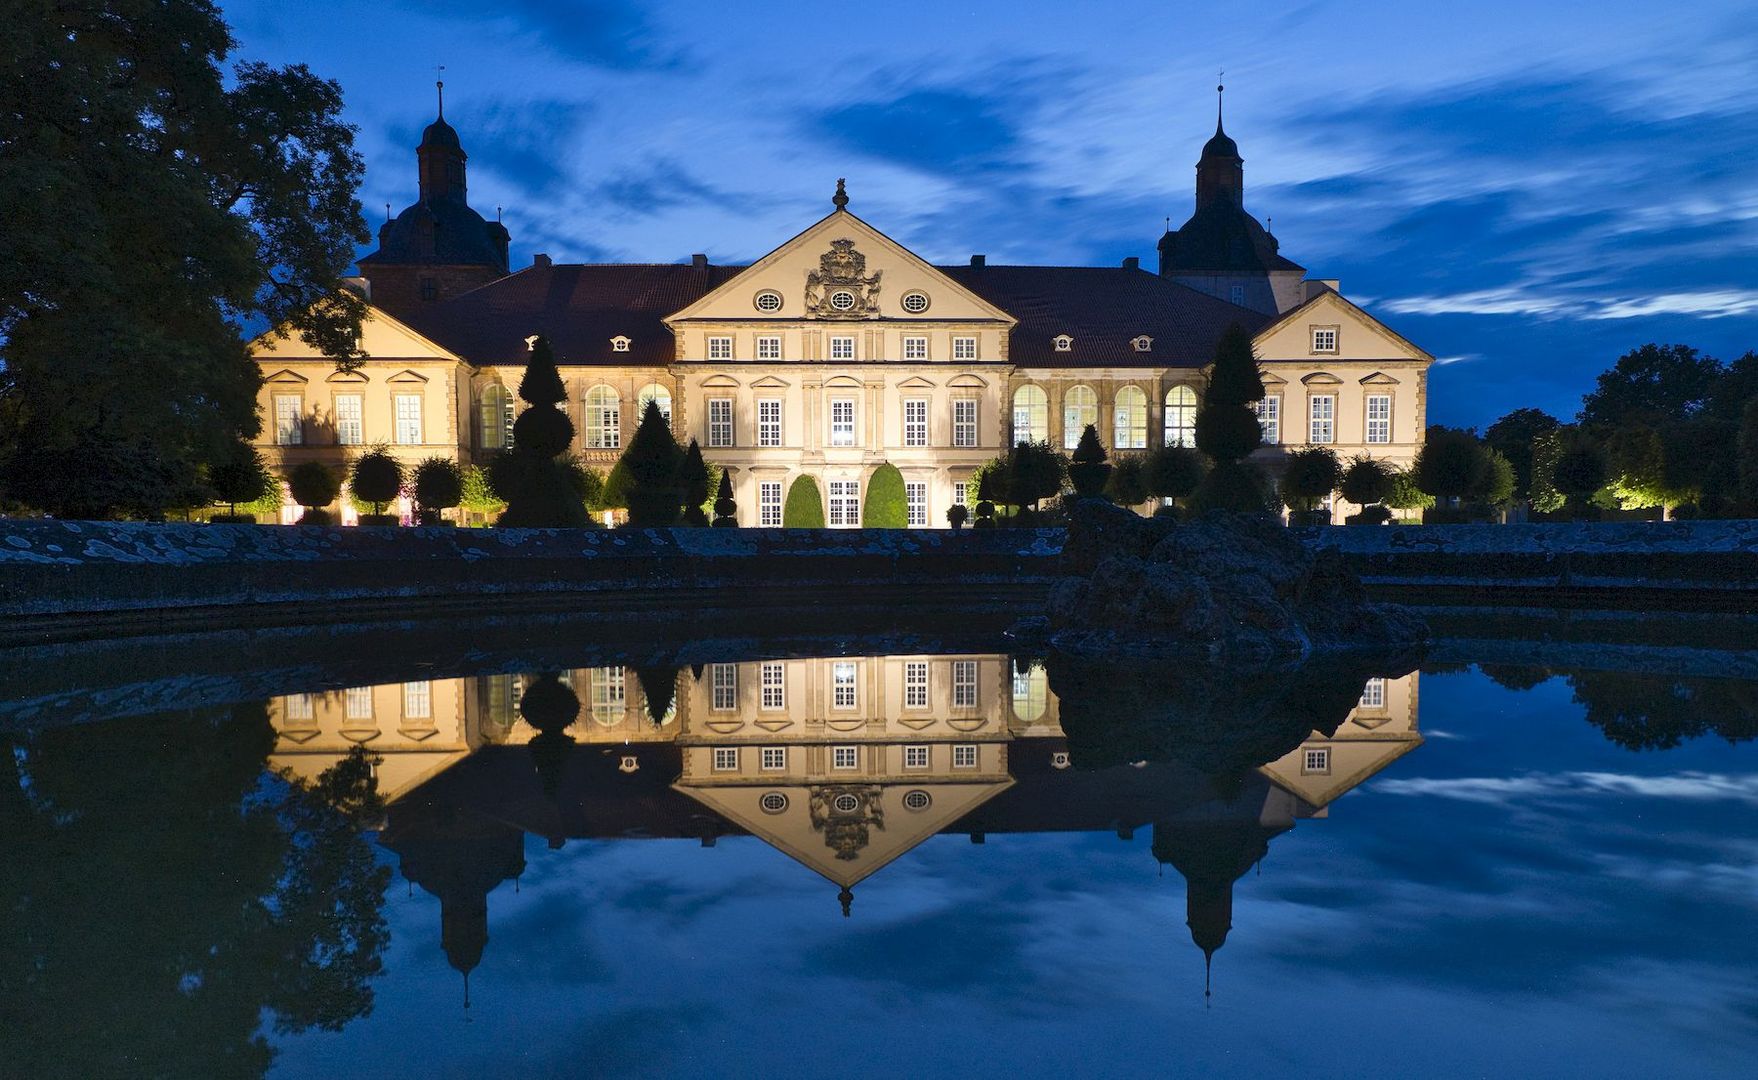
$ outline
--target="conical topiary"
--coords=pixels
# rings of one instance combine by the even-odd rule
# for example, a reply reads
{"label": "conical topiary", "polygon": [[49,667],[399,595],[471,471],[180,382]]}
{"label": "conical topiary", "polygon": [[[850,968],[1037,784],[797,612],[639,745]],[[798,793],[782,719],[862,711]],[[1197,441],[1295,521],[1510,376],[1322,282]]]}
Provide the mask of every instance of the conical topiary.
{"label": "conical topiary", "polygon": [[490,462],[489,476],[497,495],[509,504],[497,523],[513,527],[591,527],[592,523],[566,465],[557,458],[569,450],[575,430],[567,415],[556,407],[567,399],[548,339],[539,336],[533,340],[518,395],[529,405],[514,423],[514,448],[503,452]]}
{"label": "conical topiary", "polygon": [[678,480],[682,493],[682,525],[693,527],[704,527],[710,524],[703,508],[709,497],[709,471],[697,441],[691,438],[679,468]]}
{"label": "conical topiary", "polygon": [[679,448],[656,401],[649,401],[634,436],[619,463],[627,472],[627,486],[625,491],[630,527],[665,527],[673,525],[678,519],[682,497],[680,475],[684,454]]}
{"label": "conical topiary", "polygon": [[715,517],[712,523],[712,527],[737,527],[736,513],[737,508],[733,495],[733,489],[729,473],[723,469],[718,492],[714,507]]}
{"label": "conical topiary", "polygon": [[1068,477],[1077,494],[1083,497],[1102,497],[1113,467],[1107,462],[1106,452],[1098,437],[1095,425],[1089,424],[1084,428],[1068,469]]}
{"label": "conical topiary", "polygon": [[1261,425],[1251,405],[1265,395],[1249,334],[1235,323],[1225,331],[1217,345],[1216,357],[1195,426],[1196,445],[1215,463],[1191,499],[1197,509],[1218,509],[1239,512],[1262,512],[1266,498],[1258,472],[1242,462],[1261,442]]}

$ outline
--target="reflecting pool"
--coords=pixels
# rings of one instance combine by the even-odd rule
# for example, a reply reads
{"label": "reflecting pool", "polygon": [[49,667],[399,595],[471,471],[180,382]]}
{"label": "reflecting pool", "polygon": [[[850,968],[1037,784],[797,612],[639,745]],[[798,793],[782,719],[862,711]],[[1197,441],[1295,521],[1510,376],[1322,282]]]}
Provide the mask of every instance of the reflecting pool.
{"label": "reflecting pool", "polygon": [[[752,640],[707,661],[661,650],[593,650],[583,665],[517,668],[491,658],[345,685],[374,664],[357,653],[277,672],[272,687],[157,667],[155,679],[60,694],[0,681],[0,912],[0,1076],[639,1076],[850,1075],[1755,1076],[1758,1051],[1758,683],[1694,672],[1333,662],[1253,677],[1010,654],[994,642],[911,641],[877,655],[861,640],[776,650]],[[160,708],[179,686],[199,708]]]}

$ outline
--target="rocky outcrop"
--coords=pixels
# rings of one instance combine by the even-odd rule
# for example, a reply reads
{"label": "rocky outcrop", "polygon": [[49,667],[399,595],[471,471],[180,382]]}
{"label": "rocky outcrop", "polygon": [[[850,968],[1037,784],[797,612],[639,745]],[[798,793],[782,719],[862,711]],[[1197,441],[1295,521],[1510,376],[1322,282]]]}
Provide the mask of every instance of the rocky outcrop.
{"label": "rocky outcrop", "polygon": [[1379,649],[1422,642],[1428,634],[1421,620],[1403,608],[1368,601],[1360,581],[1335,552],[1311,549],[1281,525],[1263,516],[1212,514],[1185,525],[1166,519],[1145,519],[1097,500],[1081,500],[1072,506],[1061,581],[1052,588],[1048,608],[1048,643],[1065,652],[1090,655],[1169,655],[1234,664],[1269,665],[1302,661],[1316,650]]}

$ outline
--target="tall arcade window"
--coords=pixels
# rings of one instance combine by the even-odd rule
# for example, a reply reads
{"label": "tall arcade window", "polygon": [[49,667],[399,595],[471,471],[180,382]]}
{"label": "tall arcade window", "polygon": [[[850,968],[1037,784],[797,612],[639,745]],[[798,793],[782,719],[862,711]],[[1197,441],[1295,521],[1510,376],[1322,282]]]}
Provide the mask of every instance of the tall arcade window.
{"label": "tall arcade window", "polygon": [[624,716],[626,700],[625,679],[625,669],[620,666],[608,666],[592,669],[589,674],[590,680],[589,708],[593,720],[601,726],[610,727],[620,723]]}
{"label": "tall arcade window", "polygon": [[832,480],[828,482],[829,527],[859,527],[859,482],[851,480]]}
{"label": "tall arcade window", "polygon": [[659,383],[650,383],[642,388],[637,395],[637,418],[645,415],[646,407],[649,402],[656,403],[668,427],[672,420],[672,397],[670,391]]}
{"label": "tall arcade window", "polygon": [[1048,437],[1048,400],[1044,389],[1034,385],[1025,385],[1018,388],[1013,396],[1012,439],[1014,444],[1045,441]]}
{"label": "tall arcade window", "polygon": [[590,449],[616,449],[620,447],[620,398],[616,390],[606,385],[596,385],[589,390],[585,399],[585,446]]}
{"label": "tall arcade window", "polygon": [[[510,448],[513,442],[512,433],[514,411],[512,395],[503,385],[492,384],[484,388],[479,404],[479,446],[484,449],[497,449]],[[341,415],[340,399],[338,399],[338,421]]]}
{"label": "tall arcade window", "polygon": [[761,481],[759,485],[759,508],[760,516],[759,523],[761,527],[782,527],[783,521],[782,483],[778,481]]}
{"label": "tall arcade window", "polygon": [[1071,450],[1076,448],[1087,424],[1097,426],[1098,408],[1097,395],[1090,387],[1078,385],[1069,389],[1064,396],[1064,448]]}
{"label": "tall arcade window", "polygon": [[926,527],[928,523],[927,500],[927,484],[922,482],[905,482],[907,517],[907,526],[912,527]]}
{"label": "tall arcade window", "polygon": [[275,421],[275,442],[279,445],[301,445],[303,441],[302,413],[303,409],[302,397],[295,395],[275,395],[273,400]]}
{"label": "tall arcade window", "polygon": [[1145,449],[1147,444],[1148,408],[1146,394],[1135,386],[1127,386],[1120,389],[1116,396],[1114,416],[1114,448],[1118,450]]}
{"label": "tall arcade window", "polygon": [[1164,428],[1164,445],[1170,447],[1193,447],[1195,443],[1195,419],[1197,408],[1197,396],[1191,387],[1183,385],[1172,387],[1167,393],[1165,403]]}
{"label": "tall arcade window", "polygon": [[973,660],[955,660],[952,665],[953,673],[953,708],[974,708],[978,705],[977,688],[977,662]]}

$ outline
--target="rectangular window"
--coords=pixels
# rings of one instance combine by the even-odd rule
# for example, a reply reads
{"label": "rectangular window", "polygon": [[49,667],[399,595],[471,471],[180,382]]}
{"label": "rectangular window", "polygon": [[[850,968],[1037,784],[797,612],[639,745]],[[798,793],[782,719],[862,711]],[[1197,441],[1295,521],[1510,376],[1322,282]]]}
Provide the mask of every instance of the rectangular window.
{"label": "rectangular window", "polygon": [[926,360],[928,356],[928,338],[921,336],[905,336],[903,340],[903,354],[905,360]]}
{"label": "rectangular window", "polygon": [[832,768],[836,770],[852,770],[858,768],[858,748],[853,746],[838,746],[832,748]]}
{"label": "rectangular window", "polygon": [[978,339],[974,337],[954,337],[952,341],[953,345],[953,358],[957,360],[977,360],[978,352],[977,345]]}
{"label": "rectangular window", "polygon": [[782,420],[782,401],[778,399],[764,399],[758,401],[758,447],[779,447],[783,445]]}
{"label": "rectangular window", "polygon": [[783,521],[782,483],[778,481],[764,481],[759,483],[759,527],[782,527]]}
{"label": "rectangular window", "polygon": [[1360,699],[1359,706],[1365,709],[1379,709],[1385,706],[1385,679],[1381,677],[1371,677],[1366,682]]}
{"label": "rectangular window", "polygon": [[929,704],[929,664],[924,661],[912,661],[905,664],[904,690],[904,704],[907,709],[926,709]]}
{"label": "rectangular window", "polygon": [[364,441],[363,418],[363,398],[359,395],[338,395],[335,400],[335,412],[337,432],[337,441],[339,445],[362,445]]}
{"label": "rectangular window", "polygon": [[960,448],[971,448],[978,446],[977,415],[977,399],[958,399],[953,401],[953,446]]}
{"label": "rectangular window", "polygon": [[394,442],[401,445],[418,445],[423,442],[421,396],[416,394],[396,394],[394,398],[395,425],[394,434]]}
{"label": "rectangular window", "polygon": [[772,772],[784,771],[787,766],[787,747],[765,747],[761,749],[760,764],[762,770]]}
{"label": "rectangular window", "polygon": [[739,767],[738,756],[739,752],[737,747],[718,747],[713,749],[713,770],[717,772],[726,772],[737,771]]}
{"label": "rectangular window", "polygon": [[928,401],[924,399],[908,399],[903,402],[904,447],[926,447],[928,443]]}
{"label": "rectangular window", "polygon": [[905,486],[907,517],[907,526],[917,528],[928,526],[927,491],[927,484],[923,482],[906,482]]}
{"label": "rectangular window", "polygon": [[756,355],[759,360],[778,360],[782,358],[782,338],[778,336],[761,336],[756,339]]}
{"label": "rectangular window", "polygon": [[1335,395],[1315,395],[1310,398],[1309,407],[1310,412],[1309,443],[1318,444],[1326,444],[1334,442],[1335,434]]}
{"label": "rectangular window", "polygon": [[760,709],[767,711],[781,710],[785,708],[785,668],[783,662],[765,662],[760,665],[760,680],[761,686]]}
{"label": "rectangular window", "polygon": [[1236,305],[1243,306],[1245,302],[1246,289],[1244,285],[1240,284],[1235,284],[1230,286],[1230,302]]}
{"label": "rectangular window", "polygon": [[830,360],[853,360],[855,356],[855,338],[838,336],[830,338]]}
{"label": "rectangular window", "polygon": [[1369,395],[1366,399],[1366,415],[1365,442],[1382,444],[1390,442],[1391,399],[1390,395]]}
{"label": "rectangular window", "polygon": [[830,445],[837,447],[851,447],[855,445],[855,399],[838,398],[830,400],[831,416]]}
{"label": "rectangular window", "polygon": [[737,679],[737,665],[730,663],[718,663],[711,665],[711,709],[715,711],[732,711],[736,709],[738,696]]}
{"label": "rectangular window", "polygon": [[303,441],[303,427],[302,420],[303,406],[301,397],[293,395],[275,395],[273,400],[275,419],[275,442],[279,445],[301,445]]}
{"label": "rectangular window", "polygon": [[851,710],[857,708],[857,667],[853,661],[840,661],[833,664],[833,708],[840,710]]}
{"label": "rectangular window", "polygon": [[953,767],[957,769],[973,769],[977,767],[978,759],[978,747],[972,743],[953,746]]}
{"label": "rectangular window", "polygon": [[314,718],[313,695],[306,693],[287,695],[284,699],[285,716],[290,720],[310,720]]}
{"label": "rectangular window", "polygon": [[952,703],[955,708],[973,708],[977,706],[977,662],[973,660],[958,660],[953,662],[953,698]]}
{"label": "rectangular window", "polygon": [[1302,774],[1328,774],[1330,770],[1330,748],[1307,748],[1303,755]]}
{"label": "rectangular window", "polygon": [[431,719],[431,682],[425,681],[407,682],[403,684],[403,716],[407,719]]}
{"label": "rectangular window", "polygon": [[955,504],[968,506],[967,496],[968,488],[967,482],[960,481],[953,484],[953,488],[954,496],[953,500]]}
{"label": "rectangular window", "polygon": [[1316,353],[1334,353],[1338,351],[1338,327],[1313,327],[1311,331],[1312,351]]}
{"label": "rectangular window", "polygon": [[373,717],[373,687],[352,687],[345,690],[345,716],[349,719],[369,719]]}
{"label": "rectangular window", "polygon": [[1275,395],[1267,395],[1254,404],[1261,429],[1263,443],[1267,445],[1279,445],[1279,411],[1280,397]]}
{"label": "rectangular window", "polygon": [[846,527],[853,528],[859,526],[859,481],[841,481],[833,480],[828,482],[829,496],[829,509],[828,526],[833,527]]}
{"label": "rectangular window", "polygon": [[708,447],[728,448],[733,446],[733,400],[725,398],[714,398],[707,401],[708,413],[707,443]]}
{"label": "rectangular window", "polygon": [[733,339],[729,336],[713,336],[708,338],[708,358],[712,360],[731,360],[733,356]]}
{"label": "rectangular window", "polygon": [[930,764],[930,747],[925,745],[912,745],[904,747],[904,768],[909,769],[928,769]]}

